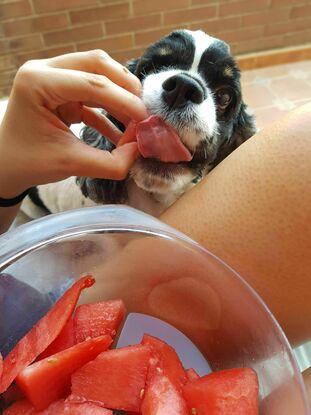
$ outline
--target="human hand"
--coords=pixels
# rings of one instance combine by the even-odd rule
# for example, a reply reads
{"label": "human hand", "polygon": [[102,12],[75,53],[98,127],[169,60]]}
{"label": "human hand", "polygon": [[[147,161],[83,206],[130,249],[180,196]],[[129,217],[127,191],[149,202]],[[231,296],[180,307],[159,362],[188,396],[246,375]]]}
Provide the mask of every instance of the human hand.
{"label": "human hand", "polygon": [[121,138],[122,134],[111,122],[94,108],[103,108],[126,125],[131,120],[140,121],[148,116],[145,106],[139,97],[141,86],[139,80],[124,67],[115,61],[102,51],[89,51],[59,56],[51,59],[31,61],[22,66],[16,76],[7,110],[0,128],[0,197],[5,198],[15,197],[29,187],[61,180],[74,175],[101,178],[124,179],[138,155],[137,143],[128,143],[119,147],[111,153],[90,147],[76,138],[69,128],[70,124],[82,122],[94,128],[114,142]]}

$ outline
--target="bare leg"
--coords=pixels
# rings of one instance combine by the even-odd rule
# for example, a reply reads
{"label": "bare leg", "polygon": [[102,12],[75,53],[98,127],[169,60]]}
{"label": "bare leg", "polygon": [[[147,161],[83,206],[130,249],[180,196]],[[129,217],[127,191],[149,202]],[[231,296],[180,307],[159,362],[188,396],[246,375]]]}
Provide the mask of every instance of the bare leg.
{"label": "bare leg", "polygon": [[229,264],[255,288],[265,301],[279,321],[294,346],[311,338],[311,205],[311,103],[297,110],[279,122],[259,133],[239,148],[209,174],[207,178],[183,197],[162,216],[163,220],[192,237]]}

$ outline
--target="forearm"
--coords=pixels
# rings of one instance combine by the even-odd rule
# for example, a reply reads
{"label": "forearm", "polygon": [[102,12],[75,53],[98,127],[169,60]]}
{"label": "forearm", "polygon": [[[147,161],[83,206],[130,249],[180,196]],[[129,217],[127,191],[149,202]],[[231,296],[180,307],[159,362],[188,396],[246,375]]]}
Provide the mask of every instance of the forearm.
{"label": "forearm", "polygon": [[311,183],[311,157],[310,124],[311,104],[276,125],[258,134],[238,149],[222,163],[201,183],[183,197],[162,216],[163,220],[192,237],[229,264],[251,284],[263,298],[283,327],[292,344],[297,344],[311,338],[311,303],[308,298],[310,291],[310,279],[309,275],[311,266],[310,248],[311,242]]}

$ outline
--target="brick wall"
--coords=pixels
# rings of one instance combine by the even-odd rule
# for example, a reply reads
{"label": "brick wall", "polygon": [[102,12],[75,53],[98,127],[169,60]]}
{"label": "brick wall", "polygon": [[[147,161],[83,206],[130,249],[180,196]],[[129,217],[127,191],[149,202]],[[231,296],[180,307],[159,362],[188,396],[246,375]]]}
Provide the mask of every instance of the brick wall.
{"label": "brick wall", "polygon": [[42,58],[73,51],[97,48],[105,49],[116,59],[122,61],[140,54],[147,45],[175,28],[202,29],[230,43],[235,54],[239,54],[311,42],[311,0],[0,0],[0,97],[8,94],[17,68],[25,61],[34,58]]}

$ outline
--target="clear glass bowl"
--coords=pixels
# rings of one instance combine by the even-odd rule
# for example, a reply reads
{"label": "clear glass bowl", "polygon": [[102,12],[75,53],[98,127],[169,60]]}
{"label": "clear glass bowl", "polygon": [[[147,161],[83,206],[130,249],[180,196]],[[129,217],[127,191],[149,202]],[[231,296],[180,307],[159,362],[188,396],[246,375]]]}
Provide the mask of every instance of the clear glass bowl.
{"label": "clear glass bowl", "polygon": [[[205,356],[213,370],[244,366],[254,367],[259,377],[261,415],[305,415],[310,414],[302,378],[288,342],[273,316],[259,297],[240,276],[220,260],[184,235],[153,218],[130,208],[119,206],[105,206],[72,211],[40,219],[10,232],[0,238],[0,273],[7,273],[28,284],[55,301],[73,280],[86,273],[91,273],[97,280],[95,286],[83,293],[82,302],[119,298],[123,299],[129,312],[145,313],[159,318],[173,325],[189,337],[199,348]],[[14,337],[14,325],[9,333]]]}

